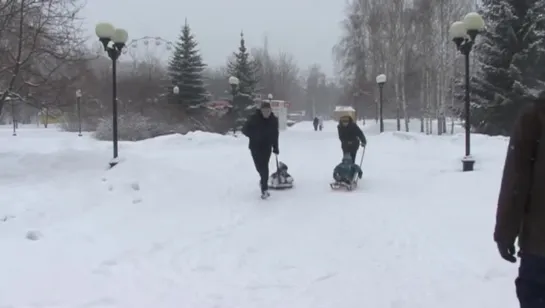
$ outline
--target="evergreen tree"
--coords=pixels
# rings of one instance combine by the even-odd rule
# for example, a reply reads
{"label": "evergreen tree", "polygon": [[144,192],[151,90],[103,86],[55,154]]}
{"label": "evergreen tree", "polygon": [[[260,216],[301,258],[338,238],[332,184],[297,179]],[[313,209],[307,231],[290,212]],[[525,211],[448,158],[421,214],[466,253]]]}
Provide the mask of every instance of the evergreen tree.
{"label": "evergreen tree", "polygon": [[[519,44],[521,48],[520,52],[514,57],[513,64],[517,69],[516,73],[520,73],[520,79],[525,92],[534,93],[533,89],[541,87],[545,79],[545,70],[542,68],[545,67],[545,0],[533,0],[528,8],[521,23],[522,33],[524,33]],[[526,2],[522,1],[519,5],[522,5]]]}
{"label": "evergreen tree", "polygon": [[197,48],[198,44],[186,20],[184,27],[182,29],[181,34],[174,50],[173,55],[169,63],[168,71],[173,85],[179,87],[179,94],[175,96],[175,101],[180,104],[184,105],[188,109],[200,107],[206,100],[206,89],[203,80],[203,72],[206,66],[203,62],[199,51]]}
{"label": "evergreen tree", "polygon": [[230,111],[230,115],[233,120],[233,131],[235,132],[240,129],[248,117],[255,109],[255,103],[252,99],[259,81],[258,75],[259,67],[258,63],[250,58],[250,55],[246,48],[243,33],[241,33],[241,37],[239,51],[234,54],[234,59],[228,63],[227,71],[230,76],[238,77],[239,83],[238,87],[234,89],[232,107]]}
{"label": "evergreen tree", "polygon": [[238,52],[234,53],[234,59],[228,62],[227,71],[230,76],[234,76],[238,78],[240,82],[239,87],[239,92],[253,96],[255,93],[257,86],[259,82],[259,67],[258,63],[254,60],[250,58],[250,55],[246,48],[243,33],[241,33],[241,37],[240,44]]}
{"label": "evergreen tree", "polygon": [[471,83],[472,91],[472,124],[480,133],[508,135],[521,108],[533,98],[533,89],[545,81],[545,73],[542,68],[545,63],[545,52],[543,48],[545,24],[541,16],[545,13],[543,0],[536,1],[498,0],[483,1],[483,17],[487,24],[487,31],[481,35],[475,48],[476,62],[476,73]]}

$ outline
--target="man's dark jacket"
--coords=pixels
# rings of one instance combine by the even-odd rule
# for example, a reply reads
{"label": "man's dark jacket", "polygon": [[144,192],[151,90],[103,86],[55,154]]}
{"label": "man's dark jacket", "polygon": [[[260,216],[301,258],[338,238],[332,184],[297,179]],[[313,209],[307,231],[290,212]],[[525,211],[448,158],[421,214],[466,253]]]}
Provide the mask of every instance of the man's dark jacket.
{"label": "man's dark jacket", "polygon": [[513,245],[517,237],[521,252],[545,257],[545,98],[543,95],[524,109],[514,126],[507,152],[497,207],[496,222],[494,233],[495,241],[503,245]]}
{"label": "man's dark jacket", "polygon": [[344,126],[341,124],[338,125],[338,134],[341,144],[343,151],[349,151],[359,147],[360,143],[365,146],[367,142],[366,138],[363,132],[354,121],[350,118],[348,125]]}
{"label": "man's dark jacket", "polygon": [[242,133],[249,138],[249,149],[257,151],[268,151],[273,150],[278,151],[279,128],[278,119],[272,112],[268,119],[262,116],[261,110],[257,110],[256,113],[249,117],[242,129]]}

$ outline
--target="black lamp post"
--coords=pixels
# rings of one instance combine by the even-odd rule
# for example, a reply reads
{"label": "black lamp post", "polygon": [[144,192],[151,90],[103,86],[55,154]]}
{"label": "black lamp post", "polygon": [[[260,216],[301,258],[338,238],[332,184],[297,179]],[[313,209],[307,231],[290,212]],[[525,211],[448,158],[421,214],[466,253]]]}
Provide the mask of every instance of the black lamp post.
{"label": "black lamp post", "polygon": [[[239,89],[240,80],[236,77],[234,76],[230,76],[232,77],[229,77],[228,81],[231,87],[232,103],[232,105],[231,110],[235,112],[239,112],[239,111],[235,103],[235,99],[238,91]],[[237,119],[238,121],[236,114],[235,114],[233,126],[233,133],[236,134],[237,126]]]}
{"label": "black lamp post", "polygon": [[381,74],[376,77],[376,83],[378,84],[379,88],[379,109],[380,133],[384,133],[384,129],[383,108],[383,87],[387,80],[387,78],[385,74]]}
{"label": "black lamp post", "polygon": [[233,76],[232,76],[230,77],[229,77],[228,81],[231,87],[231,91],[233,102],[234,104],[234,100],[237,93],[240,82],[240,81],[237,77]]}
{"label": "black lamp post", "polygon": [[118,162],[118,111],[117,98],[116,69],[117,60],[122,53],[122,51],[128,39],[128,32],[123,29],[116,29],[112,24],[106,23],[100,23],[96,25],[95,32],[112,62],[112,102],[113,120],[112,124],[113,136],[113,159],[110,163],[110,167],[114,167]]}
{"label": "black lamp post", "polygon": [[[174,86],[172,90],[172,93],[176,96],[175,99],[175,103],[179,103],[179,98],[178,96],[180,92],[180,90],[178,86]],[[148,102],[151,103],[152,103],[152,100],[148,98]]]}
{"label": "black lamp post", "polygon": [[471,155],[471,149],[470,134],[471,130],[470,117],[470,54],[477,36],[485,27],[484,19],[477,13],[473,12],[466,15],[462,21],[457,21],[452,24],[449,32],[451,37],[458,49],[465,56],[465,102],[464,106],[465,126],[465,155],[462,160],[463,166],[463,171],[473,171],[475,162]]}
{"label": "black lamp post", "polygon": [[16,118],[15,111],[15,104],[13,99],[7,96],[5,100],[9,102],[11,106],[11,115],[12,119],[13,131],[12,136],[17,136],[16,130],[17,128]]}
{"label": "black lamp post", "polygon": [[79,88],[76,92],[76,102],[78,121],[78,136],[81,137],[82,135],[82,128],[81,109],[81,101],[82,93],[80,89]]}

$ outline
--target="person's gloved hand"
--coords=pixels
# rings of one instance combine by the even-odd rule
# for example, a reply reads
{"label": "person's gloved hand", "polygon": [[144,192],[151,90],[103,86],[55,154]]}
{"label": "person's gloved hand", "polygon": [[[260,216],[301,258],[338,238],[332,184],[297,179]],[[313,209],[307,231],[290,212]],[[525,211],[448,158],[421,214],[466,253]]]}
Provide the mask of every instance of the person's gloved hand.
{"label": "person's gloved hand", "polygon": [[277,155],[279,154],[279,149],[275,147],[274,149],[273,147],[273,153]]}
{"label": "person's gloved hand", "polygon": [[497,242],[497,248],[500,255],[503,259],[507,261],[512,263],[516,263],[516,259],[517,260],[515,256],[516,252],[515,245],[512,243],[509,244]]}

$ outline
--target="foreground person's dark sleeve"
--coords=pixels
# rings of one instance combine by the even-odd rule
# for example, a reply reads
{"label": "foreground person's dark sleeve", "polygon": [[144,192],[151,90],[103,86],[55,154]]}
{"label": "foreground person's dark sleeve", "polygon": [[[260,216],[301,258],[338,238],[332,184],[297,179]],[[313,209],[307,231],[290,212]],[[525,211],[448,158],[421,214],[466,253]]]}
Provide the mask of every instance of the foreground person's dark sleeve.
{"label": "foreground person's dark sleeve", "polygon": [[521,114],[517,120],[511,136],[508,148],[503,173],[497,207],[496,222],[494,233],[494,240],[499,243],[513,244],[518,236],[521,226],[526,205],[527,205],[532,185],[532,178],[534,161],[536,153],[535,152],[540,138],[539,121],[536,108],[532,106],[525,109]]}

